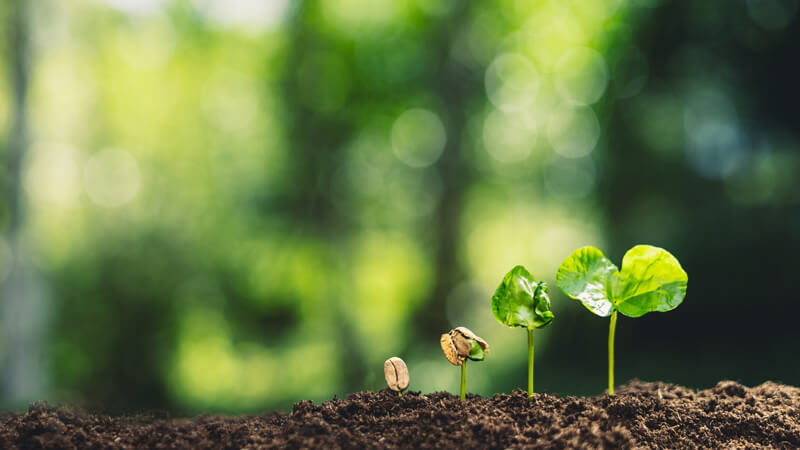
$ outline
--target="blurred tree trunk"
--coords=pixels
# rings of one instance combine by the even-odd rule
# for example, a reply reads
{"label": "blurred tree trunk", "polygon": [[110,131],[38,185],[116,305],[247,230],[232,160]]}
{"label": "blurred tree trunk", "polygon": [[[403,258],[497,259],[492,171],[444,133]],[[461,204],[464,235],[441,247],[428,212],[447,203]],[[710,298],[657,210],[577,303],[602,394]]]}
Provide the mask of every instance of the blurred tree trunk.
{"label": "blurred tree trunk", "polygon": [[5,154],[4,190],[7,207],[7,219],[6,238],[11,256],[6,280],[2,288],[2,308],[0,314],[2,318],[3,353],[2,382],[3,399],[7,406],[15,406],[40,398],[43,384],[41,365],[41,348],[43,308],[35,291],[37,287],[32,273],[25,265],[22,255],[24,251],[21,241],[24,218],[22,191],[22,165],[28,146],[28,116],[29,53],[28,1],[16,0],[7,4],[8,9],[3,30],[8,47],[4,50],[8,56],[9,84],[11,92],[10,127]]}
{"label": "blurred tree trunk", "polygon": [[[341,114],[316,111],[301,101],[303,94],[301,90],[309,87],[300,85],[298,75],[305,60],[312,52],[323,50],[338,50],[324,36],[320,36],[310,19],[313,2],[301,2],[290,30],[287,46],[290,51],[285,67],[284,90],[286,97],[290,153],[292,157],[290,178],[294,183],[287,204],[293,219],[299,226],[300,232],[319,238],[328,244],[329,256],[339,253],[343,249],[336,247],[348,244],[341,239],[342,226],[341,219],[332,202],[329,193],[336,165],[341,159],[341,147],[350,139],[355,126]],[[357,332],[345,313],[346,306],[336,286],[331,286],[330,301],[334,316],[332,322],[338,324],[339,366],[344,384],[341,388],[348,392],[362,391],[367,370]],[[334,267],[338,261],[327,261]]]}
{"label": "blurred tree trunk", "polygon": [[451,15],[440,20],[432,42],[437,44],[435,61],[441,61],[441,65],[436,72],[437,76],[431,82],[431,89],[441,100],[447,133],[447,144],[436,166],[442,182],[442,196],[433,218],[432,247],[436,249],[434,257],[433,289],[427,301],[417,312],[412,322],[418,336],[427,343],[450,328],[446,312],[447,297],[455,286],[466,279],[465,269],[458,257],[459,230],[464,198],[464,190],[470,183],[470,171],[462,153],[463,139],[468,119],[470,102],[483,95],[482,73],[478,74],[453,58],[452,53],[463,27],[469,18],[470,2],[458,1]]}

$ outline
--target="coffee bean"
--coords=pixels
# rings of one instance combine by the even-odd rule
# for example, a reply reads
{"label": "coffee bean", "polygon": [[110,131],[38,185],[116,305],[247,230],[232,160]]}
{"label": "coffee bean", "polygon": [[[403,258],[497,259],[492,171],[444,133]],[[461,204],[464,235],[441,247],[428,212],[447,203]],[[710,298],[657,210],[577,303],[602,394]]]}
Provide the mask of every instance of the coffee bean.
{"label": "coffee bean", "polygon": [[408,369],[404,361],[397,357],[392,357],[384,362],[384,372],[386,383],[391,390],[398,392],[405,390],[409,385],[410,379]]}

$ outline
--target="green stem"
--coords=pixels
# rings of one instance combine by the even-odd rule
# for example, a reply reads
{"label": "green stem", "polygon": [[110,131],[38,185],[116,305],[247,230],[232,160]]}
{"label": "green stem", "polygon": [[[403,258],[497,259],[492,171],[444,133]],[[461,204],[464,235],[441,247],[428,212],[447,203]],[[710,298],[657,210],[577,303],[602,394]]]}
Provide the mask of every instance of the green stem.
{"label": "green stem", "polygon": [[461,401],[465,400],[466,393],[465,389],[466,383],[466,369],[467,361],[466,359],[462,362],[461,369],[461,382],[460,397]]}
{"label": "green stem", "polygon": [[614,394],[614,339],[617,316],[617,310],[615,309],[611,314],[608,343],[608,394],[613,397]]}
{"label": "green stem", "polygon": [[402,395],[403,395],[401,391],[398,391],[398,397],[402,397]]}
{"label": "green stem", "polygon": [[528,398],[530,402],[533,397],[533,374],[534,354],[533,333],[533,329],[528,329],[528,394]]}

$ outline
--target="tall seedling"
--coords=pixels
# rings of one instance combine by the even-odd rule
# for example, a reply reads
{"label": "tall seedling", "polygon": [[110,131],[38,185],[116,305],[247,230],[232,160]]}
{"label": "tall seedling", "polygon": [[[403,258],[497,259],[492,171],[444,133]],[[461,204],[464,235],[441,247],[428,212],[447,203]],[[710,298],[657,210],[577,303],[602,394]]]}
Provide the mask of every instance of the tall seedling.
{"label": "tall seedling", "polygon": [[501,323],[510,327],[525,327],[528,335],[528,395],[529,401],[533,396],[533,363],[534,355],[533,330],[547,325],[554,319],[554,314],[550,311],[551,307],[546,284],[541,281],[537,282],[529,272],[522,266],[517,266],[507,273],[491,299],[492,310],[495,318]]}
{"label": "tall seedling", "polygon": [[608,394],[614,396],[614,337],[618,311],[626,316],[635,318],[654,311],[662,312],[672,310],[682,302],[686,292],[688,277],[676,258],[664,249],[648,245],[637,245],[624,254],[621,271],[595,247],[583,247],[573,252],[559,267],[556,278],[556,284],[566,295],[581,302],[585,307],[598,316],[610,318],[608,342]]}

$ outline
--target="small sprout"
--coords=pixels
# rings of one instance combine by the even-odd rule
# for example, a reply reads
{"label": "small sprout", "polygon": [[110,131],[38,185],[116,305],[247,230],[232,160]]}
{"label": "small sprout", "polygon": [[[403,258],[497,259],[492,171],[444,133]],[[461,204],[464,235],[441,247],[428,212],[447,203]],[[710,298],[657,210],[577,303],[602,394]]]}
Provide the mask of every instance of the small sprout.
{"label": "small sprout", "polygon": [[527,329],[528,339],[528,399],[531,400],[533,396],[533,363],[534,357],[533,330],[547,326],[554,318],[554,314],[550,311],[551,307],[546,284],[542,281],[537,282],[531,274],[522,266],[517,266],[508,272],[492,297],[491,304],[494,317],[501,323],[510,327],[523,327]]}
{"label": "small sprout", "polygon": [[410,381],[408,369],[405,363],[401,358],[395,357],[391,357],[384,362],[384,373],[386,382],[390,390],[398,392],[398,396],[402,396],[402,391],[408,387]]}
{"label": "small sprout", "polygon": [[441,335],[440,342],[443,352],[450,363],[457,366],[461,366],[461,386],[460,397],[462,401],[465,400],[466,370],[466,363],[467,359],[478,361],[484,360],[485,356],[489,354],[489,344],[470,330],[464,327],[458,327],[447,333]]}
{"label": "small sprout", "polygon": [[573,252],[559,267],[556,282],[560,289],[571,298],[579,300],[585,307],[595,314],[602,317],[610,317],[608,345],[608,394],[614,396],[614,337],[618,310],[625,316],[636,318],[653,311],[663,312],[675,309],[683,300],[686,293],[688,277],[676,258],[664,249],[648,245],[637,245],[624,254],[621,271],[595,247],[583,247]]}

